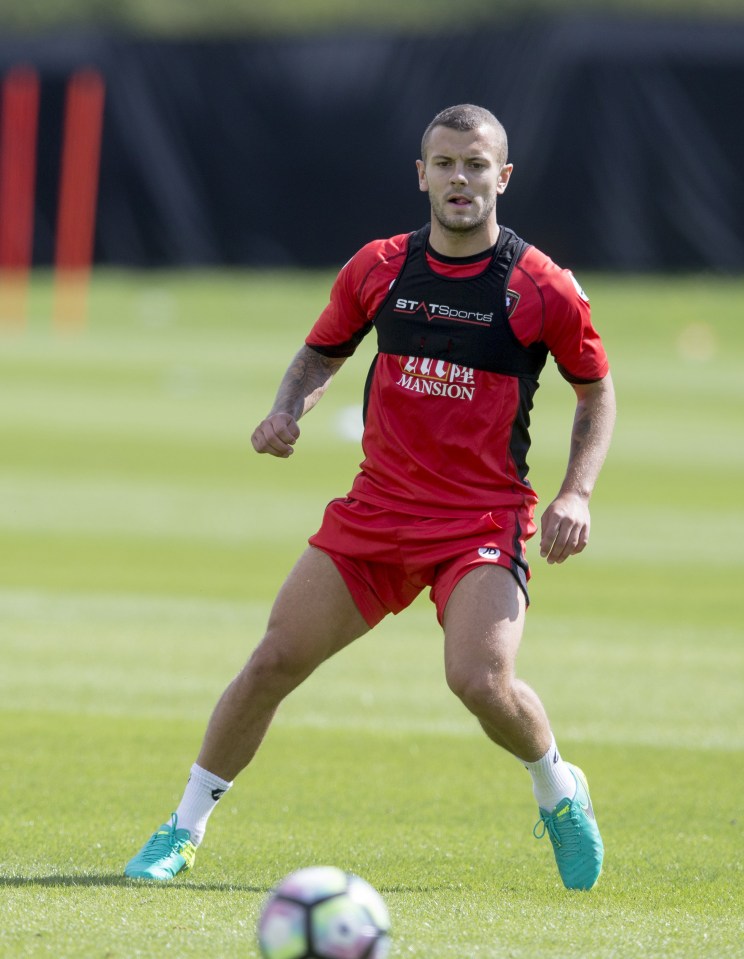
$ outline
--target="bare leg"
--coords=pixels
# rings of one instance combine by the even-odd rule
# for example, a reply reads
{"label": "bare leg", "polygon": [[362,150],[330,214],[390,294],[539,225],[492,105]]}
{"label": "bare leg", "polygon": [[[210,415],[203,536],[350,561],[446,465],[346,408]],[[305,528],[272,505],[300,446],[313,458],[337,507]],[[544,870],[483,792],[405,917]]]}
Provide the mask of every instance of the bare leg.
{"label": "bare leg", "polygon": [[446,674],[449,686],[476,717],[491,740],[522,760],[533,762],[544,756],[551,744],[551,731],[546,713],[536,693],[515,675],[515,662],[523,630],[525,614],[525,598],[509,570],[493,565],[483,565],[471,571],[457,584],[446,606],[444,617]]}
{"label": "bare leg", "polygon": [[310,547],[300,558],[280,590],[271,613],[266,634],[245,666],[223,693],[212,714],[197,761],[199,766],[229,781],[248,765],[261,744],[280,702],[324,661],[370,629],[357,609],[341,576],[330,558],[320,550]]}

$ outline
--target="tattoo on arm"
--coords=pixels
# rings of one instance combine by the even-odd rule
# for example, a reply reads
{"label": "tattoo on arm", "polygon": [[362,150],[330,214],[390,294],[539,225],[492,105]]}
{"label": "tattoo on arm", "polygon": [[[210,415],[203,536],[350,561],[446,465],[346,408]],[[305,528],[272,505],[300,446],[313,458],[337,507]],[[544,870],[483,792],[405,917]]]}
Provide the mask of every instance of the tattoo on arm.
{"label": "tattoo on arm", "polygon": [[286,412],[298,419],[315,405],[328,387],[332,378],[343,363],[345,359],[327,357],[304,345],[292,360],[281,382],[272,408],[271,413]]}
{"label": "tattoo on arm", "polygon": [[580,406],[577,410],[572,429],[569,461],[573,462],[585,446],[592,432],[592,411],[585,407]]}
{"label": "tattoo on arm", "polygon": [[615,397],[610,376],[578,394],[578,402],[571,435],[569,462],[564,485],[583,495],[589,496],[593,489],[607,453],[615,421]]}

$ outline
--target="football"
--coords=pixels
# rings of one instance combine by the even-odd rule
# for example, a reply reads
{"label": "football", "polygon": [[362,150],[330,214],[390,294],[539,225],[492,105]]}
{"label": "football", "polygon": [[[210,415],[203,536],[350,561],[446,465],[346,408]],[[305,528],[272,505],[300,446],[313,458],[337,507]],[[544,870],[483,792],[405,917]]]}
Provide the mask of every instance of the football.
{"label": "football", "polygon": [[355,875],[332,866],[316,866],[299,870],[284,878],[271,892],[263,907],[258,924],[258,941],[263,959],[382,959],[388,954],[390,921],[386,905],[378,892],[366,881]]}

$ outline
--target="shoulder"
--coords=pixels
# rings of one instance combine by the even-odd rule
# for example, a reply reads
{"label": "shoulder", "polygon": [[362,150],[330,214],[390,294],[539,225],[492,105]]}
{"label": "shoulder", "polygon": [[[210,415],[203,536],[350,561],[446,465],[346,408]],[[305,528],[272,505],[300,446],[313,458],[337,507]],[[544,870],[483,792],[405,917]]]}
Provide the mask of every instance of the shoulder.
{"label": "shoulder", "polygon": [[372,272],[392,265],[399,269],[402,264],[406,254],[408,241],[410,234],[406,233],[383,239],[375,239],[366,244],[351,257],[340,271],[345,275],[356,280],[361,287]]}
{"label": "shoulder", "polygon": [[315,349],[332,347],[334,356],[351,355],[360,339],[369,330],[373,317],[401,268],[405,258],[409,234],[402,234],[391,238],[371,241],[354,254],[341,269],[331,289],[330,301],[317,320],[306,339],[306,344]]}
{"label": "shoulder", "polygon": [[515,280],[520,278],[538,293],[546,306],[554,309],[562,306],[570,310],[579,304],[588,304],[590,300],[570,270],[560,267],[546,254],[534,246],[528,246],[514,268]]}
{"label": "shoulder", "polygon": [[364,245],[357,253],[354,258],[359,258],[364,259],[370,262],[375,261],[383,261],[397,256],[406,252],[409,238],[412,233],[404,233],[381,239],[375,239]]}
{"label": "shoulder", "polygon": [[388,289],[402,268],[407,252],[409,234],[401,234],[385,239],[376,239],[363,246],[341,269],[334,285],[336,295],[359,304],[363,313],[370,314],[379,302],[380,298]]}
{"label": "shoulder", "polygon": [[589,299],[571,271],[560,267],[551,258],[535,247],[528,247],[514,269],[514,285],[517,292],[524,291],[525,295],[519,302],[520,311],[524,303],[525,309],[522,313],[515,312],[513,323],[522,325],[516,332],[524,344],[538,339],[544,342],[556,360],[563,376],[571,382],[592,382],[605,376],[609,367],[604,347],[592,321]]}

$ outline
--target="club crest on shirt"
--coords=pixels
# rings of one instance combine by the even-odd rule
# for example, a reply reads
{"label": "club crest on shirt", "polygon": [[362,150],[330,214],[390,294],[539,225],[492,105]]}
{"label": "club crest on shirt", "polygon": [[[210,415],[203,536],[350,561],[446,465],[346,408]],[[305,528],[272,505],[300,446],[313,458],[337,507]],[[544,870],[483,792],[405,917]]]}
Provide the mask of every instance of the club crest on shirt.
{"label": "club crest on shirt", "polygon": [[401,375],[397,385],[407,390],[426,395],[443,396],[454,399],[472,400],[475,392],[475,384],[474,369],[447,361],[417,356],[400,357]]}
{"label": "club crest on shirt", "polygon": [[505,300],[506,314],[507,318],[511,318],[518,304],[520,298],[520,294],[510,289],[507,289]]}

